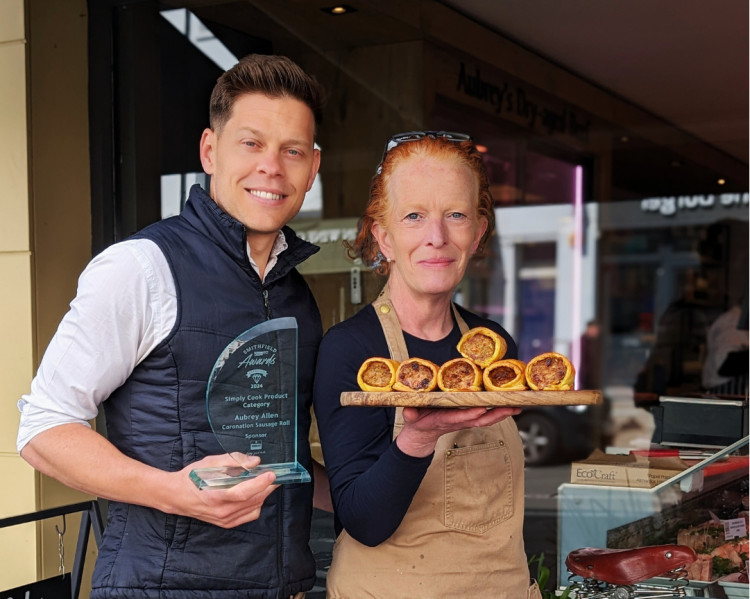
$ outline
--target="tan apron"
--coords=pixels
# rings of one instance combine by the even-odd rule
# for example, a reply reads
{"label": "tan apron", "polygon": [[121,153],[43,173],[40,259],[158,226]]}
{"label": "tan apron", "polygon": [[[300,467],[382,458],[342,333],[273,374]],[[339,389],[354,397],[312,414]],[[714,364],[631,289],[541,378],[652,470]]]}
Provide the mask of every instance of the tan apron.
{"label": "tan apron", "polygon": [[[433,460],[401,524],[391,537],[376,547],[366,547],[343,531],[335,542],[332,563],[326,579],[328,599],[411,599],[432,598],[513,599],[542,598],[536,583],[529,588],[529,574],[522,536],[524,508],[524,480],[523,447],[513,419],[509,418],[491,427],[468,429],[444,435],[438,440]],[[389,299],[387,286],[373,304],[382,325],[392,358],[401,361],[408,358],[404,337]],[[403,426],[402,408],[397,408],[394,439]],[[461,332],[469,329],[453,307]]]}

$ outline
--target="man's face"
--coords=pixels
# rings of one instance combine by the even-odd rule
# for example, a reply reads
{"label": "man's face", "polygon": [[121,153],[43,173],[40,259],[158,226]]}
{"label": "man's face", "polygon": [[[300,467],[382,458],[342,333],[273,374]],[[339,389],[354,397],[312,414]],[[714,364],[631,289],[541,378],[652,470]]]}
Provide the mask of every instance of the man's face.
{"label": "man's face", "polygon": [[298,213],[307,191],[311,188],[320,164],[320,152],[314,149],[314,117],[311,110],[301,101],[290,98],[273,98],[257,93],[242,95],[236,100],[230,118],[218,132],[207,128],[201,137],[200,150],[201,162],[206,173],[211,176],[210,195],[223,210],[244,224],[248,231],[248,239],[266,237],[274,240],[278,231]]}

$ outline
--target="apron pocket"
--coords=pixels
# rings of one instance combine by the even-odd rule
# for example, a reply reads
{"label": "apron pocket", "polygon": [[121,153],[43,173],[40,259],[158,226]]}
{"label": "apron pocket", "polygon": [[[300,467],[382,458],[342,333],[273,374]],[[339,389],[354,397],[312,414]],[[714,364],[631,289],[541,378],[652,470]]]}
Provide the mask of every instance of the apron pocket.
{"label": "apron pocket", "polygon": [[504,441],[495,442],[447,450],[444,455],[445,461],[445,526],[456,530],[480,534],[513,516],[513,481],[510,455]]}

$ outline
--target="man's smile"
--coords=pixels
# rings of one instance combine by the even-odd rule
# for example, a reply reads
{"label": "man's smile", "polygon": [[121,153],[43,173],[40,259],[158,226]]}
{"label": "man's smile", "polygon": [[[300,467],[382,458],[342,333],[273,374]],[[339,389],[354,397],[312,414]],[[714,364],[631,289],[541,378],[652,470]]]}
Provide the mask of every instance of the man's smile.
{"label": "man's smile", "polygon": [[262,199],[274,201],[282,200],[285,196],[282,194],[275,193],[267,191],[253,189],[249,189],[248,192]]}

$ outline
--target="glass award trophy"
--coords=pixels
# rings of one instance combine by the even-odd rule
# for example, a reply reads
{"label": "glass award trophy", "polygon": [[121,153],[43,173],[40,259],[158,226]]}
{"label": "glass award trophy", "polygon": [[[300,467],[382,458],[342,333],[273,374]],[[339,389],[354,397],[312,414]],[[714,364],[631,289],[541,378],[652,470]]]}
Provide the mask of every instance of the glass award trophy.
{"label": "glass award trophy", "polygon": [[311,482],[310,474],[297,461],[297,325],[296,318],[288,317],[266,321],[244,332],[227,346],[216,361],[208,382],[206,396],[208,418],[212,431],[225,452],[260,456],[261,464],[254,468],[246,469],[240,466],[194,469],[189,476],[199,488],[227,488],[268,471],[276,473],[275,484]]}

